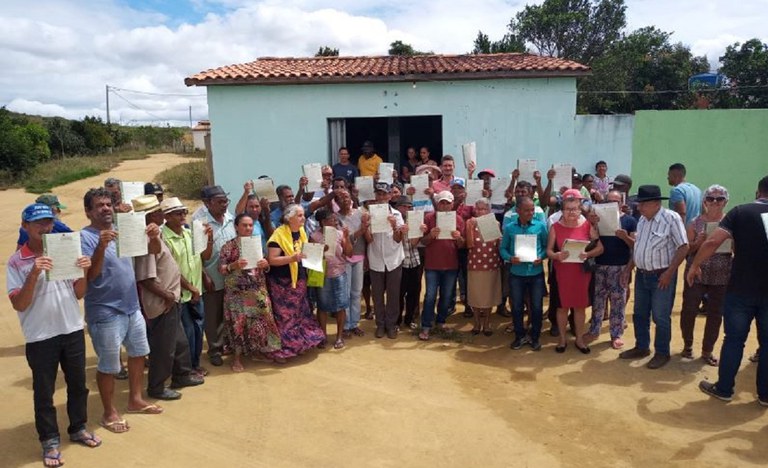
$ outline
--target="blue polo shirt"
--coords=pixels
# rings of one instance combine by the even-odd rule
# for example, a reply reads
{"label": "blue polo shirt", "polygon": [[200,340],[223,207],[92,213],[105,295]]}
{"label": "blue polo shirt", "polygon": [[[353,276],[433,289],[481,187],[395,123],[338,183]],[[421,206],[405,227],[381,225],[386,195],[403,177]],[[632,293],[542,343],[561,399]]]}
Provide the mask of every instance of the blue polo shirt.
{"label": "blue polo shirt", "polygon": [[[546,248],[548,237],[547,224],[533,218],[530,223],[526,225],[522,225],[518,219],[513,222],[505,224],[504,231],[500,248],[500,254],[503,260],[507,263],[514,256],[515,250],[515,235],[537,235],[537,258],[546,258]],[[522,262],[516,265],[509,264],[509,272],[518,276],[532,276],[543,274],[543,264],[536,265],[531,262]]]}

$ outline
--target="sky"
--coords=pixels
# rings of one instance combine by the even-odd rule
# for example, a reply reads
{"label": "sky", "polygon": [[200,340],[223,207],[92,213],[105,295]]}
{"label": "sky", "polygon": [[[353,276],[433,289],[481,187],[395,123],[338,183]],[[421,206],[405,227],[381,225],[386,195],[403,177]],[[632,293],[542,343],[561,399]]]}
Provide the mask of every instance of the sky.
{"label": "sky", "polygon": [[[269,56],[311,56],[322,46],[338,47],[342,55],[386,55],[390,43],[399,39],[419,49],[452,54],[469,52],[479,29],[495,40],[502,36],[510,19],[527,4],[541,3],[541,0],[451,0],[429,1],[397,0],[67,0],[1,0],[0,23],[0,106],[22,113],[80,119],[89,114],[106,118],[107,85],[109,89],[110,120],[127,125],[188,125],[191,117],[193,122],[207,118],[206,87],[186,87],[184,78],[203,70]],[[689,45],[695,55],[706,55],[714,69],[728,45],[756,37],[768,43],[768,0],[627,0],[627,32],[650,24],[673,34],[671,40]]]}

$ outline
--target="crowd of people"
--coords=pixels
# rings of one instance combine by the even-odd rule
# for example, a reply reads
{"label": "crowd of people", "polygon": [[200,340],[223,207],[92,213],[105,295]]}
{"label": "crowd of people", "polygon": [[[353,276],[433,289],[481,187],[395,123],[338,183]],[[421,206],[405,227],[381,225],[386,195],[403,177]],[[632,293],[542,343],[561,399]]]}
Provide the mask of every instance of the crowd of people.
{"label": "crowd of people", "polygon": [[[494,186],[495,170],[485,169],[476,174],[484,189],[475,203],[467,203],[468,180],[475,178],[475,165],[469,162],[467,178],[455,176],[455,160],[449,154],[434,162],[427,148],[407,148],[407,158],[387,183],[378,170],[382,160],[367,141],[355,166],[346,147],[339,149],[339,164],[323,167],[320,188],[310,192],[308,177],[299,177],[296,195],[288,185],[276,186],[277,203],[255,195],[253,181],[247,181],[233,208],[228,192],[216,185],[202,188],[203,206],[191,213],[178,197],[165,197],[161,186],[147,182],[144,193],[126,203],[115,178],[84,194],[84,209],[90,224],[79,231],[82,255],[76,262],[84,276],[73,280],[46,280],[53,261],[44,252],[44,234],[73,232],[57,218],[63,206],[54,195],[44,195],[23,210],[18,247],[7,264],[8,294],[21,323],[33,376],[35,422],[47,467],[63,464],[52,396],[59,364],[67,379],[69,440],[96,448],[102,440],[86,427],[85,334],[77,300],[84,299],[85,321],[97,358],[97,383],[103,407],[100,426],[118,434],[131,428],[115,406],[115,378],[128,374],[128,413],[161,414],[164,408],[143,398],[143,370],[148,366],[146,396],[158,400],[176,400],[182,396],[178,389],[203,384],[208,371],[201,364],[204,336],[210,365],[222,366],[227,355],[233,372],[245,371],[245,357],[279,364],[315,348],[329,347],[327,320],[337,322],[331,348],[341,350],[349,339],[366,335],[360,325],[363,316],[375,320],[375,338],[397,339],[404,329],[425,342],[446,328],[459,303],[474,335],[493,335],[492,312],[512,319],[504,331],[512,335],[510,348],[541,350],[545,316],[558,354],[567,352],[569,329],[577,351],[587,355],[607,319],[611,346],[622,360],[653,356],[645,365],[654,370],[670,362],[674,297],[679,266],[686,261],[680,328],[684,344],[682,358],[694,359],[694,327],[698,313],[707,312],[700,356],[706,364],[720,367],[717,383],[701,382],[701,391],[722,400],[730,400],[752,318],[757,318],[759,342],[768,341],[768,299],[764,267],[768,262],[768,176],[759,181],[756,201],[727,211],[728,189],[717,184],[702,191],[685,180],[686,168],[678,163],[669,167],[670,197],[663,196],[659,186],[643,185],[631,196],[632,179],[626,175],[608,176],[606,162],[597,162],[594,175],[573,173],[570,187],[552,187],[557,171],[536,172],[526,181],[515,168],[506,187]],[[116,214],[129,212],[145,216],[147,254],[125,258],[117,250]],[[756,353],[758,402],[768,407],[768,361]],[[634,276],[634,346],[624,350],[625,316]],[[599,205],[613,203],[620,215],[614,232],[602,232]],[[323,271],[305,267],[307,243],[323,244]],[[355,182],[357,176],[374,176],[374,197],[365,200]],[[263,254],[255,263],[244,255],[245,238],[252,238]],[[429,184],[422,195],[410,184],[412,175],[428,174]],[[726,334],[719,362],[714,352],[724,318]],[[199,248],[192,224],[202,222],[204,238]],[[503,204],[494,192],[504,190]],[[656,332],[651,344],[651,322]]]}

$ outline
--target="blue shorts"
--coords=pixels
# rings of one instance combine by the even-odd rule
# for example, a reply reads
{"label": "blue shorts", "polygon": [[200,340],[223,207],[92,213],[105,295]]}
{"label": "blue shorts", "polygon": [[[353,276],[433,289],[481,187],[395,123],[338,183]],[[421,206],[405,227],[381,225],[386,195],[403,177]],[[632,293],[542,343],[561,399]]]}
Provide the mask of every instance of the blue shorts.
{"label": "blue shorts", "polygon": [[129,315],[121,314],[115,315],[113,319],[108,321],[88,324],[88,329],[97,358],[97,370],[104,374],[117,374],[121,371],[120,353],[121,345],[124,345],[129,357],[139,357],[148,355],[150,351],[146,333],[146,324],[139,310]]}
{"label": "blue shorts", "polygon": [[341,310],[345,310],[349,307],[350,295],[347,285],[346,272],[336,278],[325,278],[324,284],[323,288],[317,288],[317,307],[319,311],[336,313]]}

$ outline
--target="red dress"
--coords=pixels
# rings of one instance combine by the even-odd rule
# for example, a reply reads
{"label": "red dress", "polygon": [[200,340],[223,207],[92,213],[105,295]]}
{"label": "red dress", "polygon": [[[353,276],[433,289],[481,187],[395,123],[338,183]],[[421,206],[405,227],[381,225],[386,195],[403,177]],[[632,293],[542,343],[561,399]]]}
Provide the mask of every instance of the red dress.
{"label": "red dress", "polygon": [[[584,271],[581,263],[563,263],[555,260],[555,272],[558,285],[560,304],[560,308],[585,308],[591,306],[589,291],[589,286],[592,274]],[[556,245],[558,251],[562,250],[562,245],[566,239],[581,240],[589,241],[591,226],[589,222],[584,221],[580,226],[573,228],[565,226],[559,222],[552,225],[555,231]]]}

